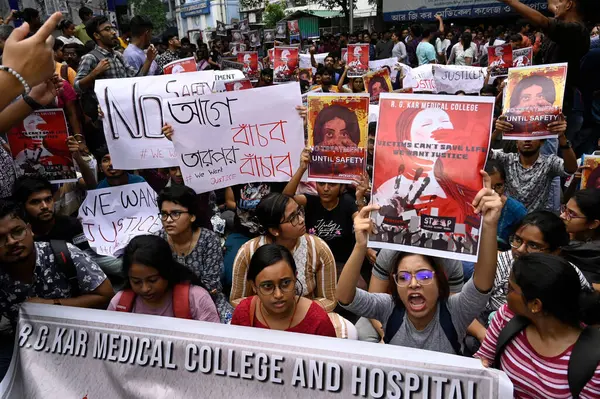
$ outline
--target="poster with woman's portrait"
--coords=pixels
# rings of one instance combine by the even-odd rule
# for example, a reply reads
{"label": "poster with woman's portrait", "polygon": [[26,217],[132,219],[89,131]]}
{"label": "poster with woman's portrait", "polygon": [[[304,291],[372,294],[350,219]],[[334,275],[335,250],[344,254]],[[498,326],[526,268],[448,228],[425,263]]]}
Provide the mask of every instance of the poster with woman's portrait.
{"label": "poster with woman's portrait", "polygon": [[279,39],[286,39],[287,37],[287,24],[284,20],[283,22],[278,22],[276,25],[276,38]]}
{"label": "poster with woman's portrait", "polygon": [[348,69],[348,77],[361,77],[369,71],[369,44],[349,44],[347,48],[347,61]]}
{"label": "poster with woman's portrait", "polygon": [[381,95],[374,156],[372,203],[380,205],[380,209],[371,215],[378,232],[369,236],[369,246],[475,262],[478,254],[481,219],[470,204],[483,186],[480,170],[484,168],[489,146],[494,104],[494,98],[480,97],[392,93]]}
{"label": "poster with woman's portrait", "polygon": [[237,62],[243,64],[243,67],[242,71],[250,81],[254,82],[258,81],[260,74],[258,59],[258,53],[254,51],[247,52],[237,52]]}
{"label": "poster with woman's portrait", "polygon": [[248,33],[250,47],[260,47],[261,43],[261,42],[258,30],[253,30]]}
{"label": "poster with woman's portrait", "polygon": [[371,104],[378,104],[381,93],[389,93],[393,91],[389,70],[386,67],[377,71],[373,71],[363,76],[365,89],[370,94],[370,100]]}
{"label": "poster with woman's portrait", "polygon": [[275,40],[275,30],[273,29],[265,29],[263,32],[263,42],[266,43],[273,43]]}
{"label": "poster with woman's portrait", "polygon": [[308,181],[351,183],[365,172],[367,139],[368,135],[369,99],[368,94],[345,94],[315,93],[311,92],[307,97],[308,109],[308,144],[312,149],[308,172]]}
{"label": "poster with woman's portrait", "polygon": [[492,67],[491,76],[506,76],[510,67],[512,67],[513,57],[512,47],[510,43],[500,45],[488,47],[488,63],[489,67]]}
{"label": "poster with woman's portrait", "polygon": [[524,48],[516,49],[512,51],[513,56],[513,60],[512,67],[518,67],[531,66],[533,61],[533,47],[528,47]]}
{"label": "poster with woman's portrait", "polygon": [[549,133],[548,124],[561,120],[563,103],[567,72],[567,63],[543,65],[510,69],[505,90],[503,108],[503,113],[506,117],[506,121],[513,125],[513,131],[503,134],[504,140],[526,140],[552,138],[556,138],[557,134]]}
{"label": "poster with woman's portrait", "polygon": [[216,21],[217,25],[216,32],[217,36],[227,37],[227,31],[225,23],[220,21]]}
{"label": "poster with woman's portrait", "polygon": [[235,43],[243,43],[244,39],[242,32],[239,30],[232,30],[231,32],[232,38],[232,42]]}
{"label": "poster with woman's portrait", "polygon": [[246,34],[250,31],[249,21],[248,19],[244,19],[239,22],[239,26],[238,27],[241,33]]}
{"label": "poster with woman's portrait", "polygon": [[7,136],[17,175],[35,176],[40,175],[55,183],[72,182],[77,180],[72,155],[67,146],[68,132],[64,111],[60,109],[48,109],[35,111],[25,118],[21,123],[10,130]]}
{"label": "poster with woman's portrait", "polygon": [[298,20],[294,20],[290,21],[287,21],[287,26],[290,36],[296,36],[300,35],[300,32]]}
{"label": "poster with woman's portrait", "polygon": [[295,72],[299,65],[299,50],[295,47],[274,47],[274,77],[273,82],[274,84],[285,83],[291,81]]}
{"label": "poster with woman's portrait", "polygon": [[600,188],[600,152],[596,152],[592,155],[583,155],[582,165],[587,167],[582,171],[581,184],[581,189],[592,188]]}

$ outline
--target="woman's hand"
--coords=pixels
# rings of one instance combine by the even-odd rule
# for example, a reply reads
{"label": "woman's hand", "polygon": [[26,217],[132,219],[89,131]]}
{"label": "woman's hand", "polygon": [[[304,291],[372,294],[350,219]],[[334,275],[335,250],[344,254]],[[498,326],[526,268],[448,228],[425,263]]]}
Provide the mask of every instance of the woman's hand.
{"label": "woman's hand", "polygon": [[307,107],[303,106],[296,106],[296,109],[300,117],[303,118],[305,125],[307,121]]}
{"label": "woman's hand", "polygon": [[477,194],[472,204],[474,208],[475,213],[482,215],[484,224],[496,225],[500,217],[503,205],[501,198],[491,187],[491,178],[485,171],[481,170],[480,172],[483,178],[484,186]]}
{"label": "woman's hand", "polygon": [[170,141],[172,141],[172,136],[174,132],[173,127],[169,124],[165,124],[162,128],[162,132],[165,137],[166,138]]}
{"label": "woman's hand", "polygon": [[510,123],[506,121],[506,117],[502,114],[496,121],[495,126],[495,130],[503,134],[509,132],[511,132],[514,128],[514,126]]}
{"label": "woman's hand", "polygon": [[58,91],[63,84],[57,84],[55,79],[58,75],[54,75],[53,78],[49,79],[42,83],[32,88],[29,95],[32,99],[41,105],[45,106],[49,104],[58,96]]}
{"label": "woman's hand", "polygon": [[354,229],[355,233],[356,245],[359,246],[366,247],[369,233],[377,234],[377,231],[370,216],[370,211],[375,211],[380,209],[380,205],[370,205],[362,208],[354,219]]}
{"label": "woman's hand", "polygon": [[559,138],[564,135],[567,129],[567,122],[565,117],[561,113],[561,119],[558,120],[550,123],[547,125],[549,133],[557,134]]}
{"label": "woman's hand", "polygon": [[300,158],[300,169],[305,170],[307,169],[309,164],[310,160],[311,149],[309,147],[305,147],[301,153]]}
{"label": "woman's hand", "polygon": [[353,186],[355,187],[356,193],[356,198],[358,202],[361,202],[364,198],[369,191],[370,193],[370,182],[369,177],[367,173],[364,173],[359,179],[355,179]]}
{"label": "woman's hand", "polygon": [[67,140],[67,145],[70,152],[74,155],[76,155],[80,150],[80,144],[77,140],[77,138],[73,136],[69,136]]}

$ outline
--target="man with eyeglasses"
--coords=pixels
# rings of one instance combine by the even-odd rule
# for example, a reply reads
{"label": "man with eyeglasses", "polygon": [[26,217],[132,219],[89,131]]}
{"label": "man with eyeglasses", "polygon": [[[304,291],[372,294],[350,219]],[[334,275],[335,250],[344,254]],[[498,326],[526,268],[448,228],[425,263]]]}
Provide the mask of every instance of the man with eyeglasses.
{"label": "man with eyeglasses", "polygon": [[[98,265],[87,255],[73,245],[67,244],[68,255],[72,261],[72,266],[58,263],[49,242],[34,242],[32,227],[25,222],[17,205],[6,200],[0,200],[0,315],[7,318],[14,329],[17,323],[20,304],[24,302],[91,308],[105,309],[114,294],[111,284]],[[14,340],[14,331],[7,336],[0,337],[0,380],[5,373],[10,362]],[[71,271],[66,268],[75,269],[71,273],[76,277],[76,281],[71,281],[67,278]]]}

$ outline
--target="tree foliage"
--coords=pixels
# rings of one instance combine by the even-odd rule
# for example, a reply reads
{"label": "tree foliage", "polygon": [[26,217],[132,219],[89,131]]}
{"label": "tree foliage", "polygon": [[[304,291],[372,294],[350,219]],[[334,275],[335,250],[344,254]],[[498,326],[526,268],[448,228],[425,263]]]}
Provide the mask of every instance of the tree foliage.
{"label": "tree foliage", "polygon": [[134,8],[134,15],[144,15],[148,17],[152,22],[154,26],[154,34],[164,31],[166,27],[166,14],[164,5],[161,0],[131,0]]}
{"label": "tree foliage", "polygon": [[267,28],[275,28],[277,22],[284,18],[286,15],[285,8],[285,4],[281,2],[277,2],[275,3],[267,3],[264,10],[263,17],[263,21]]}

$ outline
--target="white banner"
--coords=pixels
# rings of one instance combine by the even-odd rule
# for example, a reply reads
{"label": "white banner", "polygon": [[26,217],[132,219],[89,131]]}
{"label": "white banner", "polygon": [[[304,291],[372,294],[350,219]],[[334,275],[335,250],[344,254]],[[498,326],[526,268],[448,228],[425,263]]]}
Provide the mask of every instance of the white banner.
{"label": "white banner", "polygon": [[443,65],[433,64],[433,72],[437,93],[444,92],[452,95],[461,90],[467,93],[479,93],[484,84],[486,73],[486,68],[469,66]]}
{"label": "white banner", "polygon": [[437,93],[436,89],[435,82],[433,74],[432,64],[427,64],[419,67],[410,69],[409,73],[407,73],[403,80],[403,88],[407,89],[412,87],[414,92],[430,92]]}
{"label": "white banner", "polygon": [[82,223],[85,235],[91,248],[100,255],[117,256],[133,237],[145,234],[152,234],[160,230],[162,226],[158,213],[156,193],[147,183],[143,182],[87,191],[87,195],[79,210],[79,217]]}
{"label": "white banner", "polygon": [[156,316],[26,303],[22,305],[16,342],[18,356],[14,356],[6,377],[0,385],[0,397],[10,399],[117,398],[164,399],[193,397],[204,398],[280,398],[293,399],[352,398],[389,398],[500,399],[512,397],[512,384],[503,372],[482,366],[480,360],[410,348],[325,337]]}
{"label": "white banner", "polygon": [[303,122],[295,108],[302,104],[298,82],[284,85],[215,94],[202,98],[177,98],[164,101],[165,121],[173,126],[174,131],[173,138],[185,184],[200,193],[243,183],[262,181],[289,181],[298,165],[300,153],[304,145]]}
{"label": "white banner", "polygon": [[195,97],[211,93],[216,83],[225,80],[237,80],[245,77],[238,71],[203,71],[180,74],[129,78],[123,79],[108,79],[96,80],[95,91],[104,114],[103,122],[106,139],[114,168],[126,170],[160,168],[178,165],[172,143],[163,136],[161,129],[164,122],[162,104],[163,99],[190,96]]}
{"label": "white banner", "polygon": [[[317,69],[313,67],[312,67],[310,54],[304,54],[300,53],[299,56],[299,67],[300,69],[307,68],[312,68],[313,74],[315,73]],[[327,57],[329,53],[319,53],[321,54],[316,54],[314,55],[316,63],[319,64],[324,64],[324,61],[326,57]]]}
{"label": "white banner", "polygon": [[400,64],[395,56],[387,59],[375,60],[369,60],[369,68],[374,71],[376,71],[385,67],[389,68],[390,74],[390,78],[392,83],[396,83],[398,71],[400,68]]}

